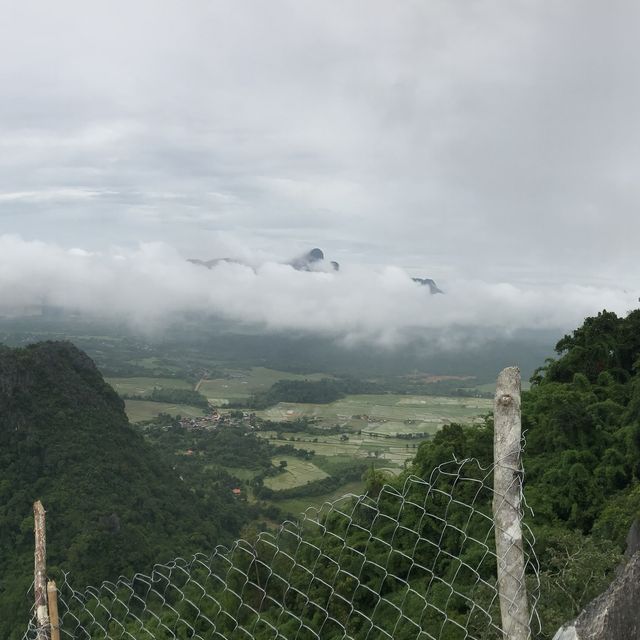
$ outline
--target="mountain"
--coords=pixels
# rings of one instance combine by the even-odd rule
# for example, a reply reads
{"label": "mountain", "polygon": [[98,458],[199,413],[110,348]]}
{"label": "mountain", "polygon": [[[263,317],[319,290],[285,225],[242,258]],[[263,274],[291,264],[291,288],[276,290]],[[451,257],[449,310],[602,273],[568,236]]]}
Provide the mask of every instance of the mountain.
{"label": "mountain", "polygon": [[[322,267],[325,262],[325,257],[324,253],[321,249],[316,247],[286,263],[284,263],[298,271],[312,271]],[[205,260],[191,258],[186,261],[211,269],[221,263],[225,263],[246,264],[241,261],[229,258],[225,258]],[[431,278],[425,278],[413,277],[412,280],[420,285],[428,287],[431,294],[444,293]],[[338,272],[340,268],[339,263],[335,261],[327,262],[331,270]]]}
{"label": "mountain", "polygon": [[87,584],[151,566],[154,562],[232,540],[245,521],[243,507],[225,490],[206,495],[188,488],[174,472],[169,461],[161,458],[128,423],[122,400],[104,380],[90,358],[68,342],[46,342],[19,349],[0,348],[0,577],[0,638],[19,638],[28,618],[26,594],[33,576],[33,536],[32,501],[41,499],[47,510],[49,569],[55,576],[57,564],[71,571],[77,584]]}
{"label": "mountain", "polygon": [[[298,271],[310,271],[314,269],[313,265],[318,265],[326,260],[323,251],[317,247],[308,252],[294,259],[290,262],[288,264]],[[339,263],[332,261],[329,264],[334,271],[339,271],[340,267]]]}
{"label": "mountain", "polygon": [[423,286],[428,286],[431,294],[436,294],[438,293],[443,294],[444,292],[438,287],[433,279],[427,278],[419,278],[415,277],[411,279],[417,283]]}
{"label": "mountain", "polygon": [[[313,249],[300,256],[299,256],[284,264],[290,266],[299,271],[310,271],[314,269],[314,265],[318,266],[325,261],[325,257],[323,251],[317,247]],[[207,269],[211,269],[221,263],[227,263],[242,264],[246,266],[251,266],[239,260],[228,258],[223,258],[203,260],[193,258],[186,260],[190,263],[206,267]],[[332,270],[339,271],[340,267],[339,263],[331,260],[329,264]]]}

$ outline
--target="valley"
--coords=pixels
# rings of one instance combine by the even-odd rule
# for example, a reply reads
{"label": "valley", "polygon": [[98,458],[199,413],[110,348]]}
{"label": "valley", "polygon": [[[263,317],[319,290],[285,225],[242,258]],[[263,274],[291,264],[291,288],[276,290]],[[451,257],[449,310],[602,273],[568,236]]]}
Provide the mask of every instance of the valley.
{"label": "valley", "polygon": [[[420,443],[432,437],[443,425],[452,422],[475,423],[491,410],[491,400],[483,397],[400,394],[387,392],[348,395],[330,403],[280,402],[263,409],[253,410],[250,406],[255,395],[266,392],[278,381],[318,382],[329,377],[323,373],[298,374],[264,367],[226,368],[217,363],[212,368],[218,376],[209,378],[206,372],[196,383],[185,379],[148,376],[107,378],[107,382],[125,399],[125,408],[131,423],[140,423],[142,429],[153,429],[159,423],[181,424],[191,431],[192,460],[235,477],[244,499],[251,501],[265,499],[291,516],[311,506],[317,506],[341,493],[365,491],[365,483],[361,473],[344,475],[346,469],[372,467],[391,476],[399,474],[413,458]],[[265,441],[273,452],[286,451],[296,452],[297,456],[276,453],[271,461],[278,474],[265,477],[262,492],[256,491],[254,483],[263,470],[222,464],[211,456],[202,457],[197,454],[198,438],[196,430],[231,429]],[[190,405],[151,401],[149,396],[160,389],[165,391],[195,390],[207,399],[210,409]],[[182,442],[172,455],[183,457],[187,446]],[[336,480],[324,486],[318,482],[329,478]],[[291,489],[296,489],[297,496],[290,497]],[[460,380],[465,383],[474,382],[471,378]]]}
{"label": "valley", "polygon": [[[155,341],[83,327],[83,332],[5,331],[0,361],[4,369],[4,394],[0,395],[4,495],[8,509],[0,521],[3,537],[2,570],[9,577],[0,593],[1,629],[17,640],[28,614],[24,597],[30,581],[32,522],[28,515],[33,499],[42,499],[51,515],[51,575],[59,577],[61,566],[81,585],[147,570],[155,563],[210,550],[240,539],[251,545],[263,535],[277,535],[283,521],[296,522],[301,513],[334,501],[345,495],[376,495],[395,496],[411,477],[424,484],[444,460],[476,458],[485,469],[492,459],[493,424],[489,415],[494,384],[481,371],[461,368],[439,375],[436,368],[389,368],[349,367],[301,364],[282,366],[279,342],[270,355],[265,340],[252,358],[247,344],[232,359],[221,343],[191,336],[180,341]],[[624,548],[624,539],[638,511],[638,312],[623,319],[604,311],[556,344],[557,357],[535,371],[530,389],[522,395],[527,501],[536,515],[526,514],[537,541],[541,588],[538,609],[547,629],[553,629],[609,584]],[[566,580],[558,588],[556,566],[573,553]],[[367,527],[347,534],[354,549],[369,535]],[[377,549],[370,549],[373,562],[381,562]]]}

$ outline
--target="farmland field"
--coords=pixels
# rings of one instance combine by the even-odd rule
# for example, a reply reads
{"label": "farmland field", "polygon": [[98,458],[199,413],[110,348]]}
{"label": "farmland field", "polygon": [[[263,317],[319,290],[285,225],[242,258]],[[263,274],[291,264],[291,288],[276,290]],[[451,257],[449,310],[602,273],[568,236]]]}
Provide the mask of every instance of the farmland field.
{"label": "farmland field", "polygon": [[193,406],[141,400],[125,400],[125,411],[131,423],[152,419],[162,413],[173,415],[178,415],[189,417],[203,416],[203,410]]}
{"label": "farmland field", "polygon": [[472,423],[491,409],[492,400],[473,398],[426,396],[386,395],[353,395],[330,404],[304,404],[282,403],[258,413],[260,417],[282,423],[304,417],[315,418],[318,426],[329,427],[337,424],[350,430],[345,434],[328,433],[320,435],[296,432],[286,433],[286,425],[280,426],[280,439],[276,431],[260,431],[258,436],[270,439],[273,444],[292,444],[295,448],[314,451],[315,455],[331,457],[369,458],[376,462],[376,466],[387,466],[391,468],[402,468],[406,462],[413,458],[420,442],[436,433],[444,424],[454,421]]}
{"label": "farmland field", "polygon": [[[395,394],[383,394],[379,395],[353,395],[329,404],[306,404],[282,403],[257,413],[261,418],[279,422],[306,417],[318,419],[319,423],[329,426],[337,424],[365,429],[371,425],[376,425],[375,429],[382,433],[406,433],[437,430],[444,422],[455,421],[463,421],[468,422],[491,409],[492,401],[488,399],[435,396],[411,396]],[[405,421],[411,421],[409,430]]]}
{"label": "farmland field", "polygon": [[264,479],[264,484],[271,489],[276,490],[288,489],[328,477],[327,473],[315,465],[311,462],[291,456],[277,456],[272,459],[273,466],[278,466],[281,460],[287,461],[287,466],[284,472],[276,476]]}
{"label": "farmland field", "polygon": [[289,373],[261,367],[254,367],[246,370],[229,370],[227,378],[219,378],[202,381],[198,389],[202,394],[215,404],[223,404],[233,401],[245,400],[255,393],[268,390],[277,380],[319,380],[330,376],[323,374],[314,374],[304,375]]}
{"label": "farmland field", "polygon": [[193,385],[186,380],[175,378],[139,377],[131,377],[129,378],[105,378],[106,382],[112,386],[119,394],[130,395],[142,395],[152,391],[156,387],[171,389],[193,389]]}

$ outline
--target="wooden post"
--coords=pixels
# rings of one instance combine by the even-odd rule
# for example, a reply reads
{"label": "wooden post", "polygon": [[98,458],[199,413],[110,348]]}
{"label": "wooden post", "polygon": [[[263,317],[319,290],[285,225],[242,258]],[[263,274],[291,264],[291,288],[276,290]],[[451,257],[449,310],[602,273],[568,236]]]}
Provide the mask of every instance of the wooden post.
{"label": "wooden post", "polygon": [[51,640],[60,640],[59,619],[57,597],[57,589],[55,581],[49,580],[47,586],[48,606],[51,634]]}
{"label": "wooden post", "polygon": [[35,609],[37,624],[37,640],[50,640],[49,631],[49,622],[47,604],[46,563],[46,534],[45,511],[41,502],[37,501],[33,504],[34,518],[35,547],[34,562],[34,587]]}
{"label": "wooden post", "polygon": [[522,478],[523,472],[521,464],[521,420],[520,405],[521,385],[520,372],[517,367],[508,367],[500,373],[497,382],[494,406],[494,485],[493,512],[495,529],[498,587],[504,640],[527,640],[530,636],[530,629],[525,577],[525,566],[521,522]]}

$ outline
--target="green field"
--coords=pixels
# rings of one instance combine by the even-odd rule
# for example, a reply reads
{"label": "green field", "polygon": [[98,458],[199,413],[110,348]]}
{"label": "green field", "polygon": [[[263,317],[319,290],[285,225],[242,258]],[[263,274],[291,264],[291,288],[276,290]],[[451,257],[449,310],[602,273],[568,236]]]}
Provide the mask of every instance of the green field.
{"label": "green field", "polygon": [[314,374],[304,375],[289,373],[261,367],[255,367],[245,370],[228,370],[228,378],[219,378],[202,381],[198,390],[214,404],[223,404],[233,401],[245,400],[257,392],[266,391],[278,380],[319,380],[330,376],[323,374]]}
{"label": "green field", "polygon": [[454,421],[472,423],[492,408],[492,401],[488,399],[428,396],[384,395],[353,395],[330,404],[304,404],[282,403],[258,413],[263,418],[279,422],[285,422],[304,417],[315,418],[319,426],[333,426],[337,424],[350,430],[347,441],[338,434],[314,435],[306,433],[286,433],[286,426],[282,428],[282,439],[278,440],[276,431],[261,431],[258,435],[269,439],[274,444],[292,444],[295,448],[314,451],[316,455],[331,457],[370,458],[378,465],[399,469],[414,457],[418,446],[425,437],[403,438],[398,436],[416,434],[434,435],[444,424]]}
{"label": "green field", "polygon": [[133,423],[151,419],[162,413],[173,415],[179,415],[189,417],[203,416],[203,410],[192,406],[142,400],[125,400],[125,410],[130,422]]}
{"label": "green field", "polygon": [[312,451],[317,455],[330,457],[339,456],[346,456],[352,458],[365,458],[378,459],[388,465],[402,467],[406,461],[414,456],[418,445],[421,440],[417,439],[411,440],[406,440],[395,438],[379,438],[371,437],[366,434],[356,435],[350,435],[348,441],[341,441],[338,436],[314,437],[304,434],[297,434],[294,442],[286,442],[272,439],[276,434],[261,432],[257,434],[262,437],[270,437],[272,444],[291,444],[297,449],[304,449]]}
{"label": "green field", "polygon": [[[282,403],[257,413],[261,418],[280,422],[304,417],[315,418],[322,424],[329,426],[337,424],[362,429],[375,425],[374,429],[381,433],[433,432],[446,422],[457,421],[468,422],[491,410],[492,401],[488,399],[435,396],[411,396],[396,394],[382,394],[380,395],[353,395],[329,404],[306,404]],[[411,425],[404,421],[412,421]]]}
{"label": "green field", "polygon": [[112,386],[120,395],[141,395],[152,392],[155,387],[177,389],[193,389],[193,385],[186,380],[175,378],[137,377],[129,378],[105,378],[106,382]]}
{"label": "green field", "polygon": [[274,490],[288,489],[328,477],[327,473],[315,465],[311,462],[292,456],[277,456],[272,459],[272,463],[277,467],[282,459],[287,462],[287,466],[284,472],[276,476],[265,478],[264,485]]}

